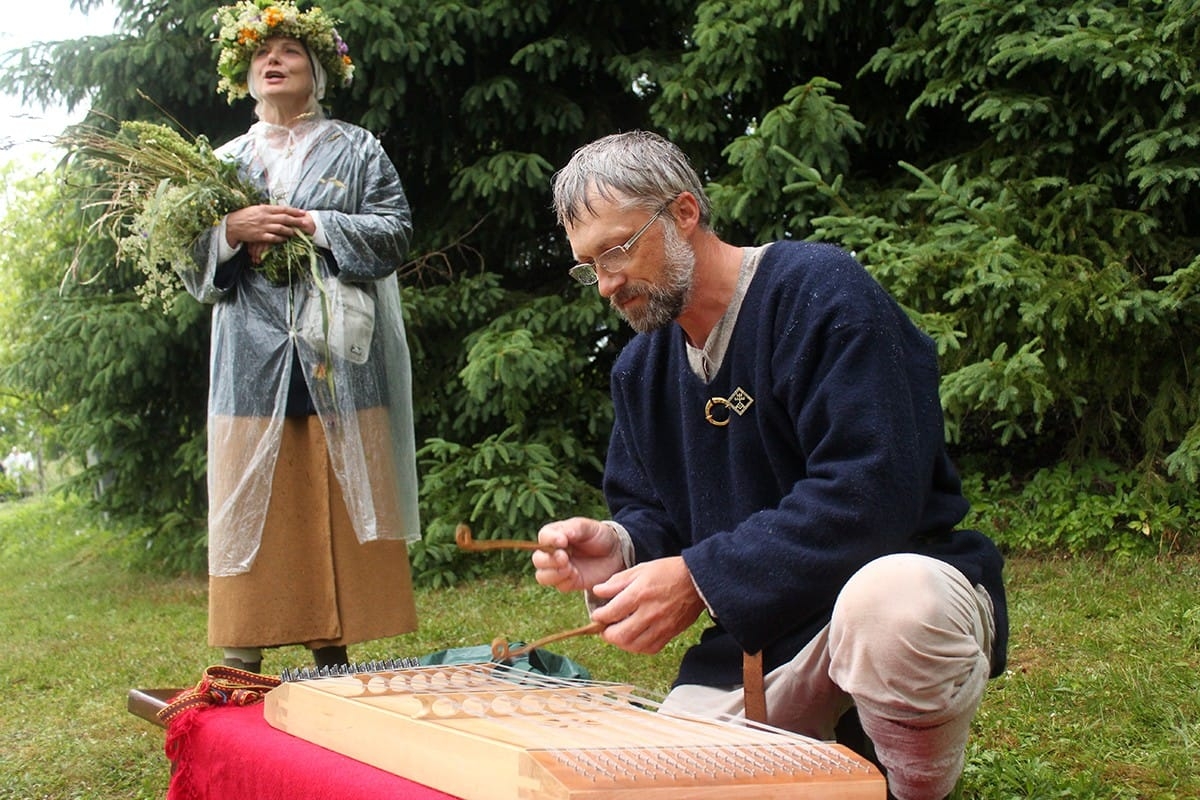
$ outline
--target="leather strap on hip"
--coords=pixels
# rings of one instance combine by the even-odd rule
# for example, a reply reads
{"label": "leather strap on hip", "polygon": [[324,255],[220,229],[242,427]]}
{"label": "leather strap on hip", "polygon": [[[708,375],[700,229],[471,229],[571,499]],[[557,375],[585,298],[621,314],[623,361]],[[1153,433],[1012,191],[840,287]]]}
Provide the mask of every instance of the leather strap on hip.
{"label": "leather strap on hip", "polygon": [[744,653],[743,660],[743,688],[746,719],[765,724],[767,720],[767,712],[764,683],[762,652],[751,653]]}

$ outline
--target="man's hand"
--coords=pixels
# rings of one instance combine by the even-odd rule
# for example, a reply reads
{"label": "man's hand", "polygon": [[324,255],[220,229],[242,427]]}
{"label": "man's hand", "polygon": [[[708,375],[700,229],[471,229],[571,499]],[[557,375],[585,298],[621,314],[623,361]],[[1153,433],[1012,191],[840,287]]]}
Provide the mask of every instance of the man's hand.
{"label": "man's hand", "polygon": [[556,548],[550,552],[535,552],[531,557],[537,582],[544,586],[557,588],[560,592],[583,591],[608,578],[625,567],[620,550],[620,542],[616,533],[611,527],[597,520],[577,517],[548,524],[539,530],[538,543]]}
{"label": "man's hand", "polygon": [[690,627],[706,608],[681,557],[669,557],[646,562],[617,573],[607,580],[592,587],[592,594],[606,603],[592,612],[591,619],[607,626],[600,636],[606,642],[629,652],[645,654],[656,654],[672,639]]}
{"label": "man's hand", "polygon": [[673,638],[688,628],[704,610],[705,606],[681,557],[663,558],[626,568],[620,549],[621,542],[613,528],[597,520],[579,517],[548,524],[538,532],[539,544],[554,546],[556,550],[535,552],[531,557],[537,583],[566,592],[587,590],[604,605],[592,611],[591,619],[606,626],[600,636],[606,642],[629,652],[647,654],[657,653]]}

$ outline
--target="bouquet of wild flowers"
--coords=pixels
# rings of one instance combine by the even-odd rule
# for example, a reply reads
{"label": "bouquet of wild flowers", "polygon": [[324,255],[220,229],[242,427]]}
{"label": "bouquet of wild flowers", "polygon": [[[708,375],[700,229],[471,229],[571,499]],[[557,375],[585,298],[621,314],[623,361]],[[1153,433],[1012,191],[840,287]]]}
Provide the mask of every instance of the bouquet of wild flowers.
{"label": "bouquet of wild flowers", "polygon": [[[63,136],[72,166],[95,176],[93,187],[101,213],[96,225],[112,236],[118,245],[118,259],[131,261],[144,278],[137,290],[144,302],[168,302],[183,288],[177,271],[195,268],[191,250],[198,237],[232,211],[267,201],[260,191],[239,176],[236,164],[219,158],[203,135],[191,141],[165,125],[139,121],[125,121],[115,133],[91,127],[80,127]],[[271,247],[257,266],[272,282],[284,285],[316,272],[316,251],[310,238],[299,233],[283,244]]]}

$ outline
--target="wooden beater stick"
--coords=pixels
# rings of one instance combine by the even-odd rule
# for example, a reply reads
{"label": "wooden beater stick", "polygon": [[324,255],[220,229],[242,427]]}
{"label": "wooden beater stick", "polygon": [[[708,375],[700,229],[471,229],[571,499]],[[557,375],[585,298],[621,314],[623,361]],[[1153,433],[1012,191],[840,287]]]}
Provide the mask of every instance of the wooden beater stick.
{"label": "wooden beater stick", "polygon": [[552,634],[520,647],[514,650],[510,649],[510,645],[507,639],[503,637],[498,637],[493,640],[491,647],[493,658],[498,661],[506,661],[526,654],[537,648],[556,641],[581,635],[598,634],[606,627],[603,623],[593,622],[585,626]]}
{"label": "wooden beater stick", "polygon": [[455,536],[456,544],[460,549],[473,552],[480,552],[505,549],[550,552],[557,549],[553,546],[525,540],[474,540],[470,528],[465,523],[461,523],[456,527]]}

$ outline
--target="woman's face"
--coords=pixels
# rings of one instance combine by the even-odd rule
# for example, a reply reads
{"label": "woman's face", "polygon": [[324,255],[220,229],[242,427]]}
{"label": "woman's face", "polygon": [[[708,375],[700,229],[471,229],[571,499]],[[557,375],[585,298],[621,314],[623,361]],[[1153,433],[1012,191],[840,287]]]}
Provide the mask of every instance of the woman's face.
{"label": "woman's face", "polygon": [[273,99],[294,101],[307,99],[314,91],[314,78],[308,52],[300,40],[288,37],[275,37],[265,41],[253,55],[250,74],[256,96],[260,99],[268,102]]}

